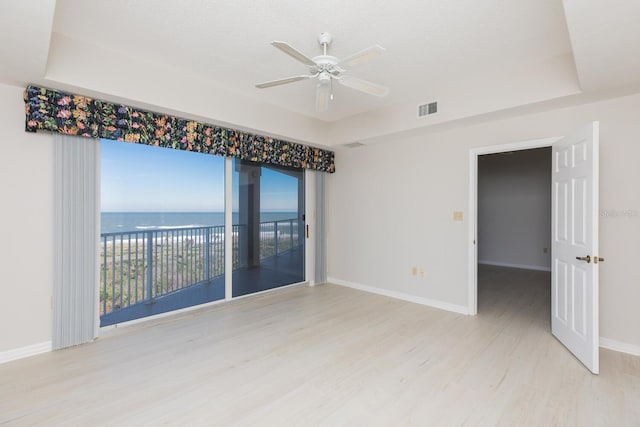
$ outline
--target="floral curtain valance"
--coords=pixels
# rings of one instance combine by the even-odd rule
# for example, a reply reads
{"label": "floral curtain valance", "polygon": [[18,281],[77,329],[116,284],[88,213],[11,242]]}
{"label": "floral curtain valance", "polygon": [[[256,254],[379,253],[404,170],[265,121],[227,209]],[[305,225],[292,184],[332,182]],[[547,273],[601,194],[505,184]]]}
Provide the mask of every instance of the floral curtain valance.
{"label": "floral curtain valance", "polygon": [[225,156],[257,162],[297,168],[307,168],[331,173],[335,171],[334,152],[301,144],[276,139],[148,111],[78,95],[70,94],[46,88],[31,85],[26,88],[24,95],[26,116],[26,131],[35,132],[42,130],[94,138],[102,138]]}

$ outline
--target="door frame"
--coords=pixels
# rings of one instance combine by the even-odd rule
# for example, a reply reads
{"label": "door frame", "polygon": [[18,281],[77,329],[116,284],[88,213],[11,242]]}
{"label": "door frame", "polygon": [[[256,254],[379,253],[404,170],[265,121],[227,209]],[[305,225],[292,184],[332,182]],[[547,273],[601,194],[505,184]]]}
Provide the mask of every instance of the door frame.
{"label": "door frame", "polygon": [[478,157],[482,155],[502,153],[507,152],[549,147],[564,137],[558,136],[520,142],[474,148],[469,151],[469,183],[468,240],[469,244],[468,265],[468,314],[473,315],[477,315],[477,243],[477,207],[478,161]]}

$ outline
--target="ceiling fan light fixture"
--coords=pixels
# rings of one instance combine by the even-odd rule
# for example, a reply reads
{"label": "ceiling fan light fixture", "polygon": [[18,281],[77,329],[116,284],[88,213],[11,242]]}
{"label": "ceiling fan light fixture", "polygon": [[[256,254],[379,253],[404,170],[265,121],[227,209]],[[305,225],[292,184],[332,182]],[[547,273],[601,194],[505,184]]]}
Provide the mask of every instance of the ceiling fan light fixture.
{"label": "ceiling fan light fixture", "polygon": [[323,112],[328,110],[330,99],[330,95],[331,89],[329,84],[324,84],[318,81],[316,89],[316,112]]}

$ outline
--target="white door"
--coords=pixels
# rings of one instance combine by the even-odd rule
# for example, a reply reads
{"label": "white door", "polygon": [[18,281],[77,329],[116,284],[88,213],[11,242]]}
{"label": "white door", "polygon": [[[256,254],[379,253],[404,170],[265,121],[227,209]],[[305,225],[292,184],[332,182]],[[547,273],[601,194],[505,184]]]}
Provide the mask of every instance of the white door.
{"label": "white door", "polygon": [[588,368],[596,375],[599,371],[599,327],[598,238],[598,147],[599,122],[594,122],[577,132],[553,145],[552,186],[552,333],[561,342]]}

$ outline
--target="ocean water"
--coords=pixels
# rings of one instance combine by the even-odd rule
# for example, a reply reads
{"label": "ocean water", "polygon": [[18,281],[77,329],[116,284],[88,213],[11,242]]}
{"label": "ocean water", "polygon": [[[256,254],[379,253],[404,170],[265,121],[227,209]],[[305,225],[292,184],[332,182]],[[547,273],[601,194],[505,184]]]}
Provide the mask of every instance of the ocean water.
{"label": "ocean water", "polygon": [[[133,231],[141,231],[153,229],[183,228],[192,227],[224,225],[224,212],[101,212],[101,233]],[[261,212],[260,217],[261,222],[291,219],[297,218],[297,212]],[[233,224],[238,224],[238,215],[236,211],[233,214]]]}

